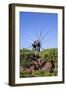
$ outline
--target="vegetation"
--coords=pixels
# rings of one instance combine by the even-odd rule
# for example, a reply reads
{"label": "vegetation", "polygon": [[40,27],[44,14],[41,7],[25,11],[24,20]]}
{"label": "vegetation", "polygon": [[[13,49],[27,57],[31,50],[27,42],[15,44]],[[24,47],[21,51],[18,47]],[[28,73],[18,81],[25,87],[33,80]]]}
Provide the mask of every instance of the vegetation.
{"label": "vegetation", "polygon": [[[57,76],[58,72],[58,49],[56,48],[48,48],[50,49],[45,49],[42,51],[38,53],[39,52],[34,52],[33,50],[23,49],[20,50],[20,77],[36,77],[49,76]],[[39,62],[39,63],[43,61],[43,63],[46,63],[44,67],[47,67],[48,69],[48,62],[50,63],[51,60],[52,60],[54,67],[55,68],[49,68],[54,70],[49,70],[49,69],[44,70],[42,64],[40,68],[40,64],[37,63]],[[33,61],[33,57],[32,59],[33,55],[36,59],[37,57],[37,60],[34,59]],[[35,66],[36,68],[37,66],[38,64],[38,70],[37,68],[35,70]],[[40,62],[39,60],[40,57]],[[33,64],[34,63],[35,63],[37,64]],[[49,63],[49,67],[50,65]],[[32,72],[31,70],[32,68]]]}

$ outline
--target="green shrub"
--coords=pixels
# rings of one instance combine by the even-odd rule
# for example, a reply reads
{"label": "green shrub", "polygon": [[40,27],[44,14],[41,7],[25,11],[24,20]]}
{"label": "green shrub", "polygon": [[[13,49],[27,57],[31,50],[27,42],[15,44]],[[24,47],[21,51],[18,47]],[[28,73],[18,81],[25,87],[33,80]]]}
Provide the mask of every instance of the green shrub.
{"label": "green shrub", "polygon": [[[57,69],[58,71],[58,49],[56,48],[48,48],[50,49],[45,49],[42,51],[38,53],[38,56],[42,58],[42,60],[47,61],[49,61],[51,58],[53,60],[56,70],[51,73],[46,71],[44,72],[43,72],[40,70],[35,70],[33,73],[29,74],[28,72],[24,71],[20,72],[20,77],[28,77],[35,76],[33,77],[47,76],[57,76],[58,72]],[[20,52],[20,66],[24,66],[25,67],[30,65],[31,61],[30,57],[35,53],[31,50],[23,49],[21,49]]]}
{"label": "green shrub", "polygon": [[21,72],[20,73],[20,77],[29,77],[30,76],[28,72],[24,71],[23,71]]}

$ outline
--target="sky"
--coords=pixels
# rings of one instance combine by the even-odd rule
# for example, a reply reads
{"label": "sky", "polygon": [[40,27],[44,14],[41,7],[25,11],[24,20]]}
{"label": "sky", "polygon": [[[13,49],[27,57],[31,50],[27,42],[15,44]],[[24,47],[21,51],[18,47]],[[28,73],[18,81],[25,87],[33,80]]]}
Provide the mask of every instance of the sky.
{"label": "sky", "polygon": [[40,39],[42,47],[42,48],[46,49],[44,48],[58,48],[58,17],[57,13],[44,13],[30,12],[20,12],[20,42],[19,40],[20,44],[20,49],[25,48],[27,48],[32,49],[32,45],[35,40],[39,39],[40,36]]}

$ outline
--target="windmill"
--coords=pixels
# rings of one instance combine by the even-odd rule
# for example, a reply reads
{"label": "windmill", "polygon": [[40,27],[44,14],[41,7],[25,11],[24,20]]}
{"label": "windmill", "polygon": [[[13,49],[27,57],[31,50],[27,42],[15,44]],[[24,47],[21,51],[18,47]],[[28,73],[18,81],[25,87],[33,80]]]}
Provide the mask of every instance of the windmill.
{"label": "windmill", "polygon": [[[45,38],[49,33],[49,31],[47,31],[43,36],[43,34],[42,30],[43,32],[43,28],[39,33],[39,35],[36,30],[35,35],[37,37],[34,37],[34,40],[27,39],[27,41],[31,43],[31,44],[32,45],[26,49],[29,49],[31,47],[31,51],[32,55],[31,54],[29,61],[30,59],[31,64],[33,60],[34,61],[37,63],[38,61],[39,63],[42,62],[43,57],[42,59],[41,55],[39,55],[41,51],[43,51],[44,50],[43,45],[43,43],[48,42],[46,41],[50,41],[45,39],[47,38]],[[32,35],[31,34],[31,36],[32,36]],[[42,54],[42,53],[41,52],[41,54]]]}
{"label": "windmill", "polygon": [[36,51],[40,52],[41,44],[39,40],[38,40],[34,41],[34,43],[32,45],[35,51]]}
{"label": "windmill", "polygon": [[31,40],[26,40],[31,43],[31,46],[27,48],[33,47],[32,48],[33,50],[39,52],[42,50],[44,50],[42,44],[43,43],[47,42],[48,41],[50,40],[44,40],[47,35],[49,32],[50,31],[46,32],[42,37],[42,30],[38,36],[37,31],[36,33],[36,37],[33,41]]}
{"label": "windmill", "polygon": [[[42,32],[43,29],[39,32],[39,34],[37,33],[37,31],[36,31],[34,36],[36,36],[36,37],[34,37],[34,40],[31,40],[29,39],[28,38],[26,40],[32,44],[29,47],[25,48],[27,50],[25,51],[25,56],[26,56],[26,53],[28,55],[28,54],[31,54],[29,56],[27,56],[28,58],[27,60],[29,62],[29,64],[27,64],[29,68],[29,66],[32,68],[32,64],[35,69],[35,70],[38,70],[41,69],[41,67],[43,66],[43,64],[45,64],[46,63],[46,61],[48,61],[48,60],[46,60],[46,58],[44,58],[42,55],[44,54],[44,51],[43,50],[44,50],[42,43],[44,43],[45,44],[45,42],[50,41],[46,39],[47,35],[49,34],[49,31],[46,31],[46,33],[44,33]],[[26,46],[29,44],[26,44]],[[47,62],[47,65],[48,65],[48,62]],[[51,63],[49,62],[49,63]],[[30,33],[30,32],[29,32]],[[31,36],[32,36],[32,35]],[[31,37],[32,38],[32,37]],[[25,60],[25,59],[24,59]]]}

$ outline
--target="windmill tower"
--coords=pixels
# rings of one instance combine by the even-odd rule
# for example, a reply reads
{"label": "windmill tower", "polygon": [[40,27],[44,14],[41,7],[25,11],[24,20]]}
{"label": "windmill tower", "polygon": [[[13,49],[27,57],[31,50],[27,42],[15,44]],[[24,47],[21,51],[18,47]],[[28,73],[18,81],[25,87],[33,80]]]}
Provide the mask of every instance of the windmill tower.
{"label": "windmill tower", "polygon": [[32,45],[33,49],[38,52],[40,52],[41,44],[39,40],[38,40],[34,41],[34,43]]}

